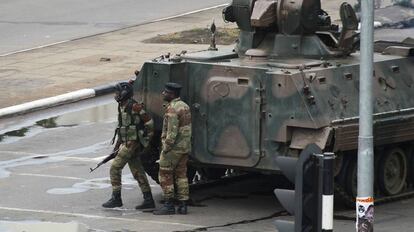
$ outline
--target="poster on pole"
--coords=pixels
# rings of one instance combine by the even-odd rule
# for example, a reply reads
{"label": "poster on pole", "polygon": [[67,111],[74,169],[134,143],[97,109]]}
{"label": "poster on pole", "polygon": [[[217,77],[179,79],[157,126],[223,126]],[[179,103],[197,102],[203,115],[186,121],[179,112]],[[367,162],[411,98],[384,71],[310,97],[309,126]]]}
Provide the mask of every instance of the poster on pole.
{"label": "poster on pole", "polygon": [[357,217],[356,228],[358,232],[373,232],[374,209],[374,198],[372,197],[358,197],[356,200],[356,211]]}

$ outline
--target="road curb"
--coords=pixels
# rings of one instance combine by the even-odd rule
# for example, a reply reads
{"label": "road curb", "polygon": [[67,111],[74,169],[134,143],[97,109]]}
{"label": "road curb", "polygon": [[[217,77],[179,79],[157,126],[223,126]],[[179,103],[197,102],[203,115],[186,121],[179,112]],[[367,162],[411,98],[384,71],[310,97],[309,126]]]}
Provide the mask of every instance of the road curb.
{"label": "road curb", "polygon": [[115,83],[100,86],[93,88],[88,88],[75,91],[55,96],[41,99],[21,104],[0,109],[0,119],[14,116],[52,107],[61,105],[75,102],[95,97],[100,96],[114,92]]}
{"label": "road curb", "polygon": [[222,7],[227,6],[230,4],[228,3],[224,3],[226,4],[221,4],[213,6],[187,12],[159,19],[155,19],[132,25],[112,30],[93,34],[94,35],[87,35],[68,40],[60,41],[53,43],[45,45],[38,46],[31,48],[24,49],[16,51],[9,52],[4,54],[0,54],[0,57],[3,57],[29,51],[48,47],[53,46],[59,44],[75,41],[81,40],[86,38],[90,38],[96,36],[107,34],[132,28],[150,24],[169,20],[189,15],[218,8]]}

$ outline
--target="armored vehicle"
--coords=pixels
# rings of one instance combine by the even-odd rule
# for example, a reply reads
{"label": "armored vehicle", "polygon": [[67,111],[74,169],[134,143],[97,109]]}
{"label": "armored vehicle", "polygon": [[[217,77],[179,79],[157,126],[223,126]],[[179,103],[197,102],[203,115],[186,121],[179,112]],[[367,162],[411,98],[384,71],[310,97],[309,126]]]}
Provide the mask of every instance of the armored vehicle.
{"label": "armored vehicle", "polygon": [[[234,48],[222,49],[215,46],[213,37],[211,47],[203,51],[160,57],[145,63],[137,76],[134,86],[137,100],[142,101],[149,112],[154,115],[157,129],[160,130],[164,111],[161,93],[166,82],[176,82],[184,86],[180,97],[191,106],[193,132],[191,157],[194,164],[220,168],[236,169],[268,173],[277,172],[279,168],[275,158],[279,156],[298,156],[301,150],[311,143],[317,144],[324,151],[336,152],[336,183],[349,197],[356,194],[356,154],[358,139],[359,52],[358,20],[352,7],[344,2],[339,8],[342,26],[333,25],[328,14],[322,10],[320,0],[233,0],[231,4],[222,11],[225,21],[235,22],[240,30],[240,35]],[[414,45],[413,39],[407,39],[402,42],[379,41],[375,43],[374,70],[373,76],[375,165],[376,191],[379,196],[393,196],[403,193],[414,180]],[[217,176],[223,175],[223,169],[206,169]]]}

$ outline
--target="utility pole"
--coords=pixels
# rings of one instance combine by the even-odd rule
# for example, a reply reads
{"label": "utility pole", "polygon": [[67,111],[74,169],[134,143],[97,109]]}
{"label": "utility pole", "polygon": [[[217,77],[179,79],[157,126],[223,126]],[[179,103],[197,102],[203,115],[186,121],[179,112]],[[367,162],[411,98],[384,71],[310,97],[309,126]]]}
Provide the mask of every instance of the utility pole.
{"label": "utility pole", "polygon": [[356,232],[369,232],[373,231],[374,208],[373,186],[374,168],[373,139],[373,106],[372,102],[373,58],[373,36],[374,4],[374,0],[361,0],[361,21],[360,66],[359,103],[359,125],[358,148],[357,192],[356,207]]}

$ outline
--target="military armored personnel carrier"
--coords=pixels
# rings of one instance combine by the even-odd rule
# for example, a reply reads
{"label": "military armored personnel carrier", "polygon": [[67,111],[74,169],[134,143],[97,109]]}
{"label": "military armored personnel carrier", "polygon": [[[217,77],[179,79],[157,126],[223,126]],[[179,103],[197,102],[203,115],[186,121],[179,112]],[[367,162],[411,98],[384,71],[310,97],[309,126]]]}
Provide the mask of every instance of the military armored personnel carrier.
{"label": "military armored personnel carrier", "polygon": [[[191,107],[193,132],[191,157],[195,165],[256,171],[267,173],[277,172],[279,168],[275,158],[279,156],[297,156],[308,144],[316,143],[322,150],[336,152],[336,184],[345,196],[354,196],[356,192],[356,159],[358,138],[358,106],[359,82],[358,21],[351,6],[345,2],[340,6],[341,26],[333,25],[328,14],[322,10],[320,0],[233,0],[231,4],[223,10],[223,16],[226,21],[237,23],[240,33],[237,43],[232,49],[217,49],[213,40],[209,49],[193,53],[184,53],[173,56],[163,56],[145,63],[137,76],[134,86],[137,99],[144,102],[147,110],[154,115],[157,129],[161,130],[163,111],[163,101],[160,94],[166,82],[177,82],[183,86],[182,97]],[[402,42],[378,41],[375,46],[373,82],[374,106],[375,176],[377,195],[385,197],[398,195],[405,192],[414,179],[414,41],[409,39]],[[207,169],[213,177],[223,175],[223,169]]]}

